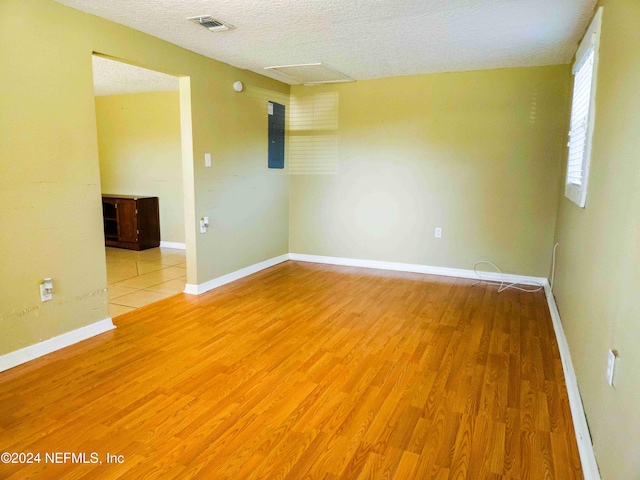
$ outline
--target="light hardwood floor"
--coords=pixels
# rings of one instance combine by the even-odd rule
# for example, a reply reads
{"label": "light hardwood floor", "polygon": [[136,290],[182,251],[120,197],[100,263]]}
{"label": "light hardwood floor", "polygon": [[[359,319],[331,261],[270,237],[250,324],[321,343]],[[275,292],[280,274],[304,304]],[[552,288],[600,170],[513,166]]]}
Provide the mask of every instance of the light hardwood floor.
{"label": "light hardwood floor", "polygon": [[495,286],[472,286],[469,280],[303,263],[287,262],[197,297],[180,294],[116,318],[118,329],[0,374],[0,452],[98,452],[102,461],[106,453],[124,455],[124,463],[0,465],[0,478],[105,479],[165,478],[188,479],[471,479],[566,480],[582,478],[560,359],[544,295],[508,291],[498,294]]}

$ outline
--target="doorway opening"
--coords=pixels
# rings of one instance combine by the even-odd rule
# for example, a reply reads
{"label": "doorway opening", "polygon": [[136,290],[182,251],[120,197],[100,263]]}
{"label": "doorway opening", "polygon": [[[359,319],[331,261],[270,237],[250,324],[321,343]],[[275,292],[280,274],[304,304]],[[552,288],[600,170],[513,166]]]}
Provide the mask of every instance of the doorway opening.
{"label": "doorway opening", "polygon": [[192,274],[189,260],[194,254],[194,237],[187,228],[193,207],[193,175],[191,138],[189,77],[179,77],[137,66],[95,53],[93,63],[97,134],[100,168],[109,306],[109,313],[112,318],[184,291],[188,273]]}

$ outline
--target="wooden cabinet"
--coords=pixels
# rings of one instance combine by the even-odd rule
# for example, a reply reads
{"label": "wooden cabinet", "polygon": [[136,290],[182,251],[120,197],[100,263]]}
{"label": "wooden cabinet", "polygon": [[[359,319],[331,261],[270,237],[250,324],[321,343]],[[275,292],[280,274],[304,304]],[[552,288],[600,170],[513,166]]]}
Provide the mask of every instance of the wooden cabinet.
{"label": "wooden cabinet", "polygon": [[157,247],[160,245],[159,210],[157,197],[145,197],[121,195],[102,195],[105,243],[108,246],[139,250]]}

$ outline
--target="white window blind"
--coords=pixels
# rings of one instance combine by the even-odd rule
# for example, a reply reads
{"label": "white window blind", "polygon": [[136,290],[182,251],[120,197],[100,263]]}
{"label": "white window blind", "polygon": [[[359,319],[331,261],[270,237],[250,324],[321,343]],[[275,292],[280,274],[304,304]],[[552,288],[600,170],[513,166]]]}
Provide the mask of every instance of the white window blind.
{"label": "white window blind", "polygon": [[591,49],[585,60],[579,68],[575,75],[570,127],[569,154],[567,172],[567,183],[578,186],[582,185],[589,121],[593,72],[594,49]]}
{"label": "white window blind", "polygon": [[598,54],[602,16],[602,7],[599,8],[576,53],[576,61],[573,68],[574,78],[574,85],[571,112],[565,192],[565,196],[581,207],[585,206],[591,151],[591,142],[595,118],[595,96],[598,61]]}

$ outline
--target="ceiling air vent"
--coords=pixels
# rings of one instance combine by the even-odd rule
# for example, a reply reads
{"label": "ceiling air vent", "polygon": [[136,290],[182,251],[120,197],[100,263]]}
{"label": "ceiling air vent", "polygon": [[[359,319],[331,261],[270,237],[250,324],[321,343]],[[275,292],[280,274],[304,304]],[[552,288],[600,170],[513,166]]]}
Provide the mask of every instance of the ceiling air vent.
{"label": "ceiling air vent", "polygon": [[188,20],[194,23],[202,26],[208,29],[213,32],[225,31],[236,28],[232,25],[224,22],[214,18],[209,15],[203,15],[199,16],[189,17]]}

